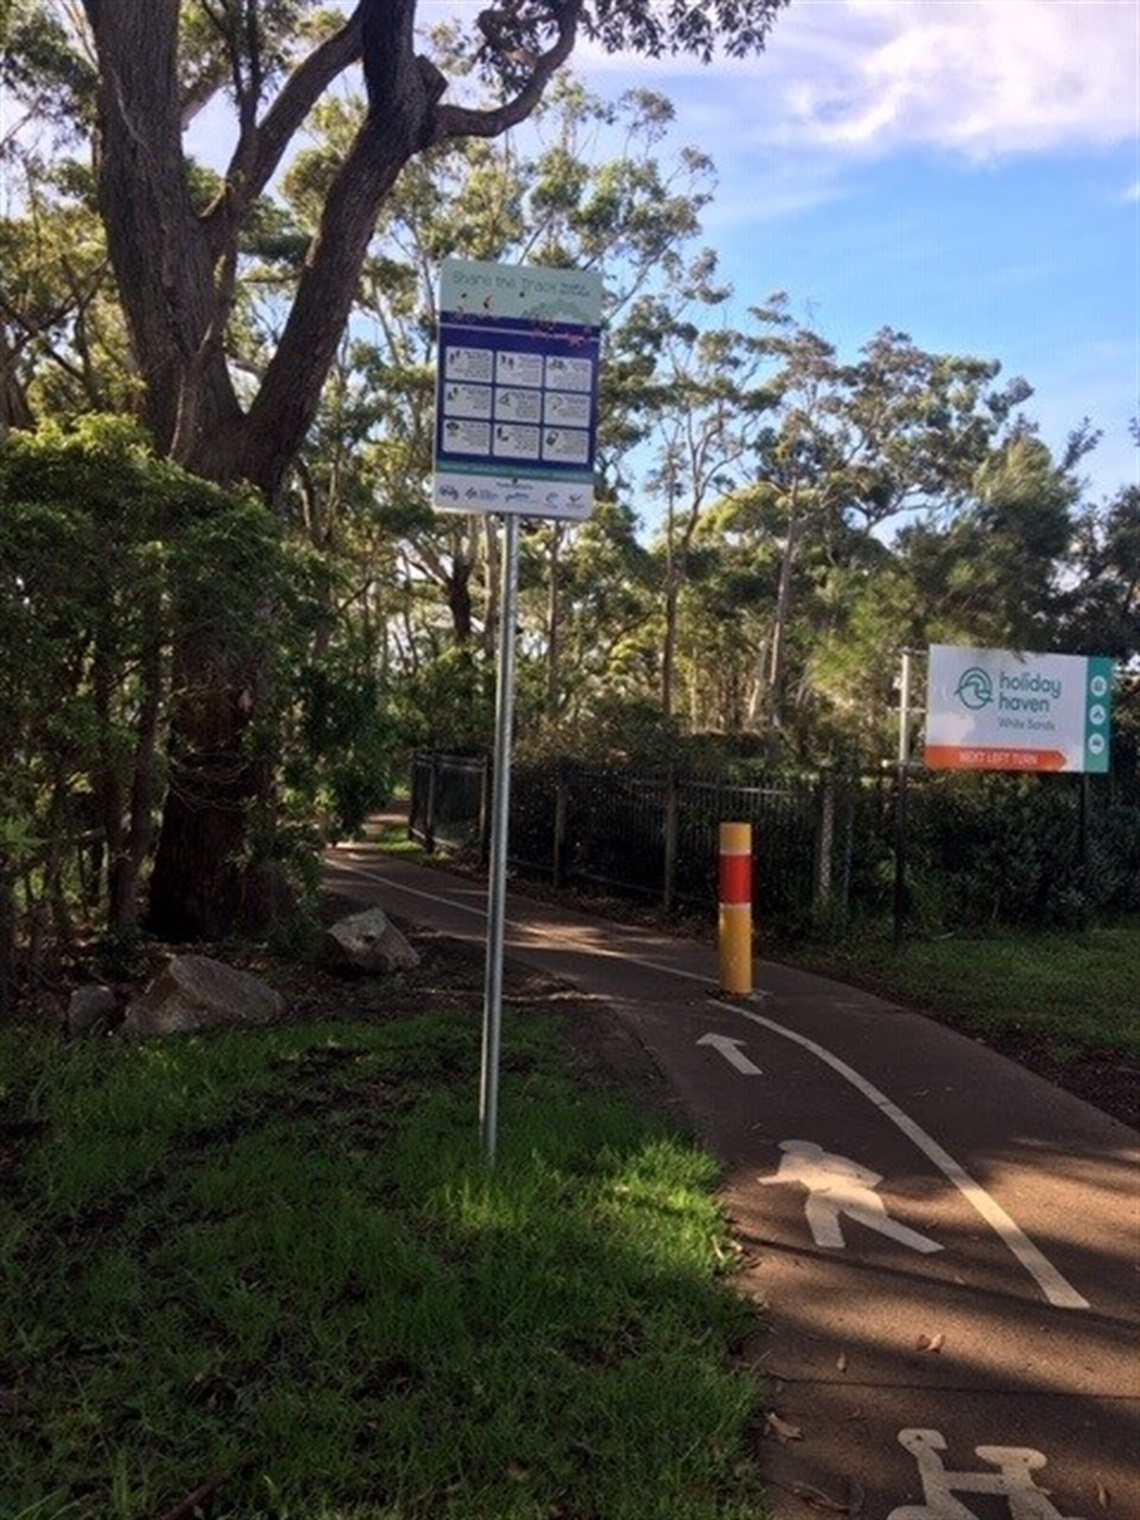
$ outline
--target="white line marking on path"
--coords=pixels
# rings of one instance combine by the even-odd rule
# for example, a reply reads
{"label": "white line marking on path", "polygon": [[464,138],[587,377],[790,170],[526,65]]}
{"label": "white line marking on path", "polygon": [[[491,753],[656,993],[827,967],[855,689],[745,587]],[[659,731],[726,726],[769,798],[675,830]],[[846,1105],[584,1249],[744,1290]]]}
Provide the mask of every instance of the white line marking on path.
{"label": "white line marking on path", "polygon": [[807,1190],[805,1216],[817,1246],[824,1248],[843,1248],[846,1244],[839,1221],[843,1215],[920,1253],[932,1253],[944,1249],[939,1243],[891,1217],[881,1197],[874,1190],[883,1179],[880,1174],[848,1158],[827,1152],[816,1142],[791,1139],[781,1142],[780,1149],[784,1153],[777,1173],[758,1179],[763,1184],[800,1184]]}
{"label": "white line marking on path", "polygon": [[[714,1004],[744,1017],[797,1044],[817,1056],[865,1096],[915,1144],[955,1186],[996,1233],[1039,1286],[1047,1302],[1062,1308],[1089,1309],[1089,1301],[1079,1294],[993,1198],[931,1136],[860,1073],[818,1043],[762,1015],[713,999]],[[334,861],[338,869],[362,876],[401,892],[484,918],[486,909],[456,902],[451,898],[410,887],[372,870]],[[600,957],[617,959],[708,986],[710,977],[600,946],[578,947]],[[553,940],[560,937],[555,926],[545,926],[545,931]],[[518,930],[521,926],[508,920],[508,926]]]}
{"label": "white line marking on path", "polygon": [[716,1050],[739,1072],[746,1075],[762,1075],[762,1071],[741,1051],[742,1041],[726,1036],[714,1033],[707,1033],[696,1041],[696,1045],[707,1045]]}
{"label": "white line marking on path", "polygon": [[[1089,1302],[1075,1290],[991,1195],[982,1188],[949,1153],[879,1089],[843,1060],[816,1042],[762,1015],[736,1008],[739,1014],[810,1051],[858,1090],[916,1145],[954,1185],[994,1230],[1027,1272],[1038,1284],[1047,1301],[1058,1307],[1087,1310]],[[730,1003],[718,1003],[721,1007],[732,1008]]]}

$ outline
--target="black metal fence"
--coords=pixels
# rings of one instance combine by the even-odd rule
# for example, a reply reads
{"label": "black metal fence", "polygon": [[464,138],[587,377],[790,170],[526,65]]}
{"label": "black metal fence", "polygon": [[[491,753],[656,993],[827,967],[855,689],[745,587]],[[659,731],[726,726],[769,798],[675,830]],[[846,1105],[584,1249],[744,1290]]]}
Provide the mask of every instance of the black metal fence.
{"label": "black metal fence", "polygon": [[412,765],[409,832],[430,851],[439,846],[455,851],[472,851],[485,858],[489,823],[490,769],[487,758],[448,755],[434,752],[415,754]]}
{"label": "black metal fence", "polygon": [[[746,820],[753,827],[753,909],[758,922],[777,933],[795,933],[827,917],[882,916],[895,907],[897,781],[894,772],[847,776],[829,772],[741,785],[671,774],[657,776],[563,763],[513,767],[508,855],[514,870],[565,885],[647,900],[668,910],[715,911],[718,886],[718,824]],[[908,919],[921,928],[972,923],[1074,921],[1090,910],[1140,910],[1140,794],[1105,778],[913,772],[908,787],[905,905]],[[487,860],[491,775],[488,760],[434,753],[414,757],[410,831],[430,849],[439,846]]]}
{"label": "black metal fence", "polygon": [[[879,791],[831,777],[744,786],[672,775],[643,776],[616,769],[553,765],[515,767],[512,773],[509,854],[513,868],[563,886],[589,887],[654,902],[667,909],[716,909],[718,873],[718,826],[723,820],[748,821],[754,830],[754,908],[772,924],[789,924],[849,896],[858,855],[857,840],[865,837],[884,801]],[[413,762],[410,831],[430,849],[442,846],[487,859],[490,771],[487,760],[420,753]]]}

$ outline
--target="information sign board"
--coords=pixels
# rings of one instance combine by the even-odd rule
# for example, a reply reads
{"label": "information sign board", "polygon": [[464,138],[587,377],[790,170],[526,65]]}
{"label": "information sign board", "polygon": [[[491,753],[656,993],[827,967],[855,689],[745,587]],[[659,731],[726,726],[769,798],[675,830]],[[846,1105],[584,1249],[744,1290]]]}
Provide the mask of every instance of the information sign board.
{"label": "information sign board", "polygon": [[448,259],[441,273],[435,432],[434,504],[439,510],[574,519],[586,518],[593,508],[602,294],[602,277],[595,272],[524,267]]}
{"label": "information sign board", "polygon": [[924,764],[935,768],[1106,773],[1109,768],[1113,661],[1106,657],[1089,657],[935,645],[930,647]]}

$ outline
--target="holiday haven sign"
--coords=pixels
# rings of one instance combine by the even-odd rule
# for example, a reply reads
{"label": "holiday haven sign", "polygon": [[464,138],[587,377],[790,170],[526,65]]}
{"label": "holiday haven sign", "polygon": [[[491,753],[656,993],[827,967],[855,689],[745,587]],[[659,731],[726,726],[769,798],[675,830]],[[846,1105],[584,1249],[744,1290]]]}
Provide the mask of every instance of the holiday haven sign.
{"label": "holiday haven sign", "polygon": [[1106,773],[1109,768],[1113,663],[1110,658],[1031,653],[936,645],[930,647],[924,760],[927,766],[937,768]]}

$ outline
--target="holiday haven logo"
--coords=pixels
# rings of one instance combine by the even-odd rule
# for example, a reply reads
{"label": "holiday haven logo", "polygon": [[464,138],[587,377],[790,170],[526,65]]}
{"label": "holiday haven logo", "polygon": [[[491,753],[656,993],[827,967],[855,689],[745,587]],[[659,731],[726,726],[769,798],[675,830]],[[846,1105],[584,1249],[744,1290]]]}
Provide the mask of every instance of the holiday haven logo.
{"label": "holiday haven logo", "polygon": [[978,666],[971,666],[962,673],[954,693],[964,706],[971,711],[980,711],[993,701],[993,688],[991,679],[987,671]]}

